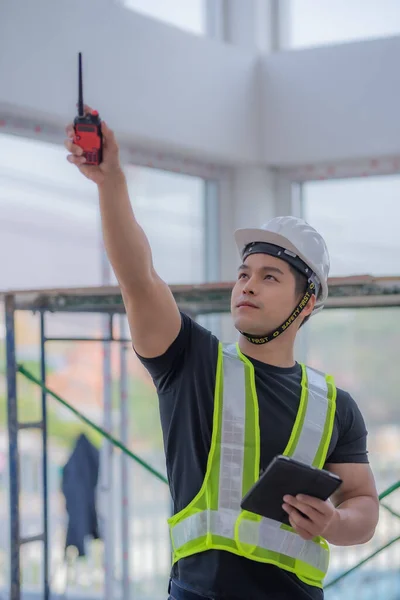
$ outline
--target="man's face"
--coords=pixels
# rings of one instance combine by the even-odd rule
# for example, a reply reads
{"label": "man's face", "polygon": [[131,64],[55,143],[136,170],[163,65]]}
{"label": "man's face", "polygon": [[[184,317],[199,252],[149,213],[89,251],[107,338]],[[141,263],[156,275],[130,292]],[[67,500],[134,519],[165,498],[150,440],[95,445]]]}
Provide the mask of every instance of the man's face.
{"label": "man's face", "polygon": [[[299,301],[295,293],[295,278],[288,264],[283,260],[264,254],[254,254],[247,257],[244,264],[239,267],[237,281],[232,292],[231,301],[231,311],[236,329],[255,335],[264,335],[276,329],[289,317]],[[243,305],[243,303],[252,303],[254,307]]]}

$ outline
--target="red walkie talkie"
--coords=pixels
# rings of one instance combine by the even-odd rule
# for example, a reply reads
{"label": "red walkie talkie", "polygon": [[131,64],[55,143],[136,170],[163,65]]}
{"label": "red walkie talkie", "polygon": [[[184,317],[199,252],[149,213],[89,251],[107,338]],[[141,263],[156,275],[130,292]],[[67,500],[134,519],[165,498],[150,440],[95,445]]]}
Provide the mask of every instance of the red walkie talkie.
{"label": "red walkie talkie", "polygon": [[83,155],[86,159],[86,165],[99,165],[102,161],[102,143],[101,120],[97,111],[93,110],[92,112],[85,115],[84,109],[83,96],[82,71],[82,53],[79,51],[78,60],[79,77],[78,84],[79,88],[78,101],[78,115],[74,120],[74,126],[75,132],[74,143],[83,149]]}

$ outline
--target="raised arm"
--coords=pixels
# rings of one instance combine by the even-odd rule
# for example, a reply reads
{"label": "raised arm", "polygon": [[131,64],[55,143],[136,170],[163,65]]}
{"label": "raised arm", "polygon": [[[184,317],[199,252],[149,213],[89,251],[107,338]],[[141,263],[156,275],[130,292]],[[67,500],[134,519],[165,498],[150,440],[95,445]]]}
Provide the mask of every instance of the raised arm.
{"label": "raised arm", "polygon": [[68,138],[64,144],[70,152],[67,159],[78,167],[82,174],[95,183],[98,187],[102,229],[106,251],[120,286],[129,322],[133,346],[138,354],[148,358],[158,356],[164,353],[178,335],[181,323],[180,313],[169,287],[157,274],[154,269],[151,250],[147,237],[135,217],[130,200],[125,176],[120,164],[118,146],[113,133],[103,121],[102,128],[104,149],[103,154],[103,162],[98,166],[85,165],[81,148],[73,144],[74,131],[72,123],[66,127]]}

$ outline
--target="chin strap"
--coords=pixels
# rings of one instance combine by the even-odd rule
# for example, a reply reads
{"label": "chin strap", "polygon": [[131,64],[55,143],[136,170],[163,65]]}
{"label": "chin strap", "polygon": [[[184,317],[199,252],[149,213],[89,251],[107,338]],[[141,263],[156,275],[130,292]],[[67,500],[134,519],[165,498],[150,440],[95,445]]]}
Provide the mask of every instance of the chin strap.
{"label": "chin strap", "polygon": [[297,306],[285,322],[280,327],[266,335],[254,335],[239,331],[250,342],[257,345],[265,344],[277,338],[282,333],[289,328],[289,327],[298,317],[307,305],[312,296],[315,292],[315,285],[311,280],[303,297]]}

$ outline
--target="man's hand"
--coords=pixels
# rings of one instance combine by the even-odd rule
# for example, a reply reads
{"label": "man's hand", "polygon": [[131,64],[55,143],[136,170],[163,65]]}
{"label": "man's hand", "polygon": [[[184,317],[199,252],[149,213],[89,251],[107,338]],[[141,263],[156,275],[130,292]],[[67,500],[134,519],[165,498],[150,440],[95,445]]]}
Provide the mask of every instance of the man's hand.
{"label": "man's hand", "polygon": [[295,497],[287,495],[282,499],[284,500],[283,509],[289,514],[289,521],[294,530],[305,540],[311,540],[317,536],[326,536],[327,530],[332,528],[339,517],[338,511],[329,500],[325,501],[305,495],[299,495]]}
{"label": "man's hand", "polygon": [[[84,176],[93,181],[98,185],[102,184],[106,176],[110,174],[115,174],[120,175],[122,171],[119,160],[119,149],[113,132],[103,120],[101,124],[101,129],[103,137],[103,158],[102,162],[99,166],[93,165],[85,165],[85,159],[82,155],[83,151],[80,147],[73,143],[75,133],[73,124],[71,122],[66,128],[66,132],[68,137],[65,141],[64,145],[71,154],[67,155],[67,160],[71,163],[76,165]],[[84,105],[85,114],[92,110],[89,106]]]}

